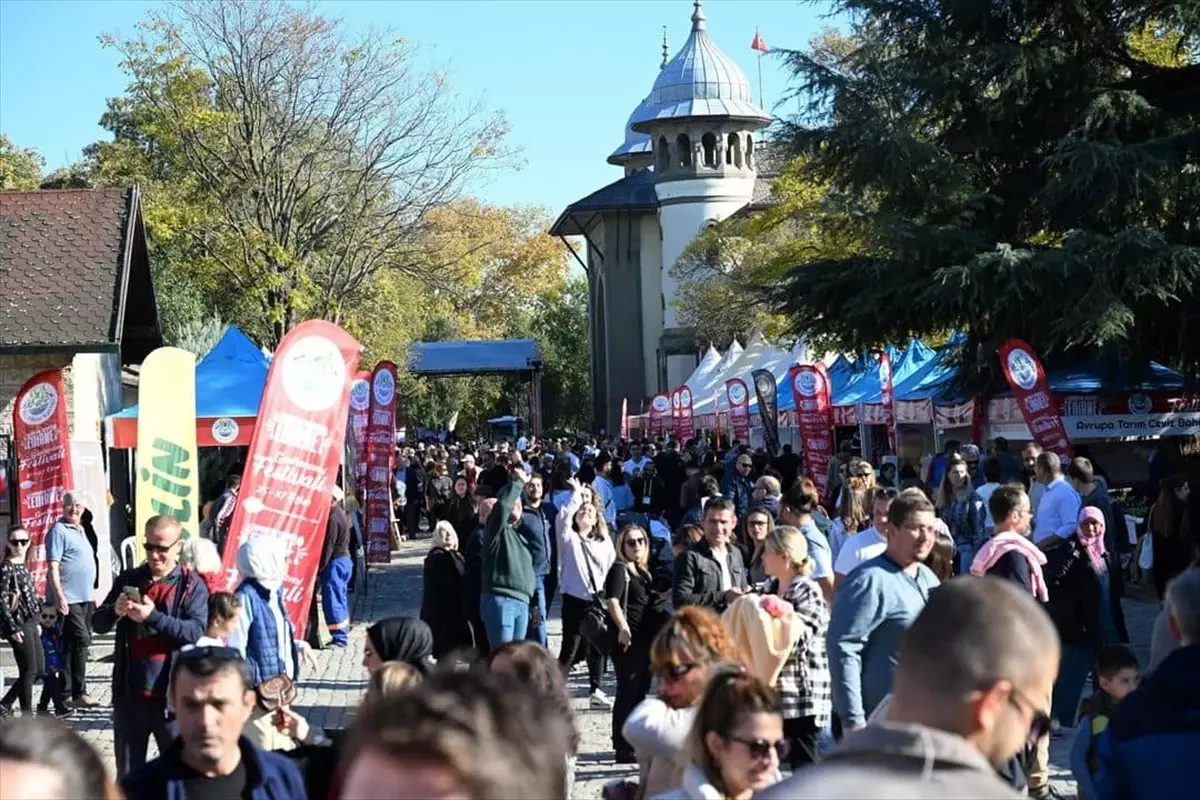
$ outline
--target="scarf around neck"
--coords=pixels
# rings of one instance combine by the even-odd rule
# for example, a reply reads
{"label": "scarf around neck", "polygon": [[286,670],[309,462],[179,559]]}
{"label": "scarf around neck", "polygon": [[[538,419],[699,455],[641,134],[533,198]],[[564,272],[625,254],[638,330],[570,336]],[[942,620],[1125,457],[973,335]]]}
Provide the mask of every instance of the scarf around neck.
{"label": "scarf around neck", "polygon": [[1033,594],[1042,602],[1048,601],[1048,591],[1045,581],[1042,567],[1048,562],[1043,552],[1026,537],[1012,532],[1002,532],[994,536],[979,548],[970,567],[971,575],[984,576],[1001,557],[1011,552],[1018,552],[1029,564]]}

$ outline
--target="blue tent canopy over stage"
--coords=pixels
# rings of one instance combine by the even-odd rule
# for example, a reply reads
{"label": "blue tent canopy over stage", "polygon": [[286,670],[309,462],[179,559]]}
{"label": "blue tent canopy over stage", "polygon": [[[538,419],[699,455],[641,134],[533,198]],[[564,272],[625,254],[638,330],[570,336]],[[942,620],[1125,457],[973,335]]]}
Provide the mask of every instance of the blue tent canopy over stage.
{"label": "blue tent canopy over stage", "polygon": [[414,344],[408,371],[414,375],[431,376],[456,376],[478,374],[515,374],[528,383],[528,415],[531,431],[536,437],[541,435],[542,414],[541,407],[541,379],[542,363],[537,342],[533,339],[513,339],[509,340],[474,340],[423,342]]}
{"label": "blue tent canopy over stage", "polygon": [[[216,345],[196,366],[196,412],[197,444],[201,447],[228,446],[249,446],[269,370],[269,358],[236,327],[230,326]],[[134,449],[137,445],[138,406],[132,407],[105,418],[108,446],[117,449]]]}

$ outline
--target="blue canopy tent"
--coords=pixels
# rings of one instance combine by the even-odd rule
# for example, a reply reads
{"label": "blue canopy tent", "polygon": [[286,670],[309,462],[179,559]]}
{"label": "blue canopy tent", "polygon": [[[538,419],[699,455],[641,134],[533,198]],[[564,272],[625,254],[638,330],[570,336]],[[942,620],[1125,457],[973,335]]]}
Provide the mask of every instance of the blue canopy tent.
{"label": "blue canopy tent", "polygon": [[[249,445],[269,370],[269,360],[258,347],[235,326],[230,326],[219,341],[197,365],[195,370],[197,443],[200,447]],[[136,405],[105,418],[109,447],[120,449],[136,449],[138,407]]]}

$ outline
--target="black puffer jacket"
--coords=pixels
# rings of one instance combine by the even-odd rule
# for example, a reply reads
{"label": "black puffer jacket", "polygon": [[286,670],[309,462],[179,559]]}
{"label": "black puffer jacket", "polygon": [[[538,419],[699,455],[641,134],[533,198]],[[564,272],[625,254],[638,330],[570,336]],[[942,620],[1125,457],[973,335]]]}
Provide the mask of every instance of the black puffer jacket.
{"label": "black puffer jacket", "polygon": [[1100,578],[1094,569],[1087,553],[1074,536],[1054,545],[1046,551],[1047,563],[1043,569],[1049,597],[1046,609],[1056,626],[1063,645],[1085,645],[1099,647],[1103,642],[1101,615],[1102,588]]}

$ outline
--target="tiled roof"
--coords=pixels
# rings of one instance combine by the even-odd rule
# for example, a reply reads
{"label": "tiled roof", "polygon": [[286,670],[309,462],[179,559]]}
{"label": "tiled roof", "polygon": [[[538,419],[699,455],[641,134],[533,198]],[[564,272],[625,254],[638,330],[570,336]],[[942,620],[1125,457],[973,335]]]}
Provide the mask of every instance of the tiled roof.
{"label": "tiled roof", "polygon": [[[0,351],[34,347],[60,347],[79,350],[106,349],[120,345],[135,236],[141,236],[137,189],[104,189],[100,190],[49,190],[29,192],[0,192]],[[142,262],[136,272],[147,280],[144,246],[136,249]]]}

